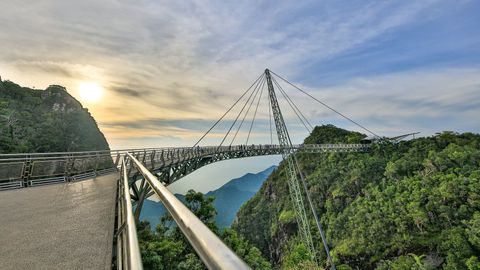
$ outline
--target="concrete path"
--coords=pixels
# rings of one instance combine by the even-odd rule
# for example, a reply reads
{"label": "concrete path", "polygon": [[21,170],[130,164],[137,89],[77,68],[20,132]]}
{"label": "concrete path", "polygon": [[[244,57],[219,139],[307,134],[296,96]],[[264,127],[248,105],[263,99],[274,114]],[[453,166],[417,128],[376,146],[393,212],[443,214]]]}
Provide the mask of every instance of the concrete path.
{"label": "concrete path", "polygon": [[118,174],[114,173],[92,179],[76,182],[38,187],[34,187],[0,192],[0,269],[111,269],[111,261],[116,199],[116,189]]}

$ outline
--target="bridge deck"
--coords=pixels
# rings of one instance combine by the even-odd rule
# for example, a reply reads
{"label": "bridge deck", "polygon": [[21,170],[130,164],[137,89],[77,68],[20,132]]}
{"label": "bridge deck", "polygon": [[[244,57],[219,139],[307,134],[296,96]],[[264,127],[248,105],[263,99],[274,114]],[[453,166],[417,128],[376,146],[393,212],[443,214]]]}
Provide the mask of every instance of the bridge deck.
{"label": "bridge deck", "polygon": [[0,269],[111,269],[112,241],[113,237],[116,193],[118,174],[114,173],[83,181],[6,191],[0,192]]}

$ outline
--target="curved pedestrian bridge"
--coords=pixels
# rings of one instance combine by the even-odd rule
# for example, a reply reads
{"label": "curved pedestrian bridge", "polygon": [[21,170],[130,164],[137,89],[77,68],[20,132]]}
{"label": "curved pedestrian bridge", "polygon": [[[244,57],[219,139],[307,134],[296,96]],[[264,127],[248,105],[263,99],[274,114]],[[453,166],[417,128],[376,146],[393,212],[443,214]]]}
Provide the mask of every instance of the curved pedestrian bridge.
{"label": "curved pedestrian bridge", "polygon": [[[143,200],[154,194],[158,194],[169,211],[176,219],[204,262],[212,269],[248,269],[248,267],[233,253],[171,194],[163,186],[173,182],[205,165],[223,160],[265,155],[277,155],[286,151],[290,153],[363,152],[369,149],[368,145],[297,145],[287,148],[276,145],[247,145],[216,147],[142,149],[64,153],[24,154],[0,155],[0,269],[111,269],[115,262],[117,269],[141,269],[141,261],[139,257],[134,218],[138,219]],[[125,267],[136,264],[137,268]]]}

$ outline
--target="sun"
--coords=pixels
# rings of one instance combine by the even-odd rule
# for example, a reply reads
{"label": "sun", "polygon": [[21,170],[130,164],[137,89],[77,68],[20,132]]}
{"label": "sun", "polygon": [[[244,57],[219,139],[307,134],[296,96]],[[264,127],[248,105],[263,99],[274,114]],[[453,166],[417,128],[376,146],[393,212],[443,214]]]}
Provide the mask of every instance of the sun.
{"label": "sun", "polygon": [[103,90],[102,86],[95,82],[81,82],[78,87],[79,91],[80,97],[83,101],[90,103],[96,103],[100,101],[103,95]]}

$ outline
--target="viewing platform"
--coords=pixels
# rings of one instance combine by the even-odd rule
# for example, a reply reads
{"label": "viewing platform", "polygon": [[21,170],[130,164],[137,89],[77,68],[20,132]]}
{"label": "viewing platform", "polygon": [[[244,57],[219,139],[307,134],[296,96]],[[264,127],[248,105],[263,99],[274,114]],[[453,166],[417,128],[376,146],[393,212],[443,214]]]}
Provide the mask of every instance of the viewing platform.
{"label": "viewing platform", "polygon": [[112,250],[114,234],[117,185],[119,177],[117,172],[81,181],[3,191],[0,196],[0,211],[1,215],[0,238],[0,269],[6,270],[13,269],[112,269]]}

